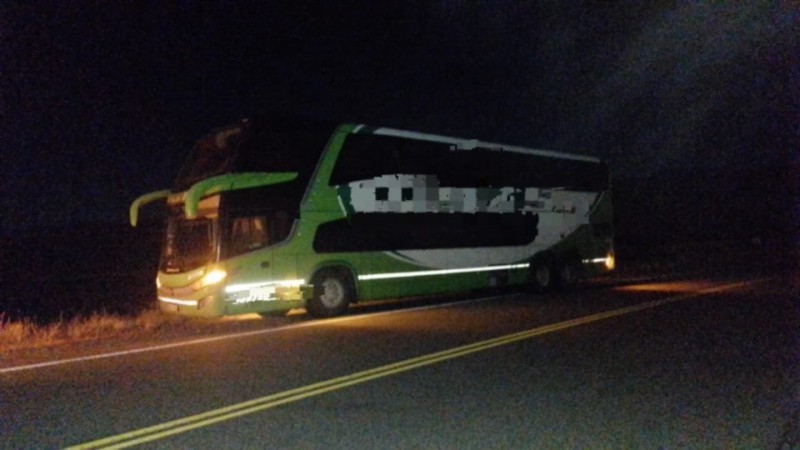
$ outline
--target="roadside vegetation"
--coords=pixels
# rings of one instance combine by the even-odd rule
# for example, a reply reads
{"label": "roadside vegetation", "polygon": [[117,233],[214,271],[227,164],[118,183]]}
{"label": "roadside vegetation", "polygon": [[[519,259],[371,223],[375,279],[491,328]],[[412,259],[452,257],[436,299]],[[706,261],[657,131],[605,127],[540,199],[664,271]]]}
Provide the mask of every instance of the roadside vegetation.
{"label": "roadside vegetation", "polygon": [[102,339],[124,335],[137,335],[151,332],[168,327],[177,328],[188,323],[186,318],[167,315],[161,313],[155,309],[148,309],[135,316],[122,316],[99,312],[86,316],[73,318],[69,320],[60,319],[54,322],[40,325],[29,319],[12,320],[0,311],[0,353],[12,350],[27,348],[37,348],[81,341]]}

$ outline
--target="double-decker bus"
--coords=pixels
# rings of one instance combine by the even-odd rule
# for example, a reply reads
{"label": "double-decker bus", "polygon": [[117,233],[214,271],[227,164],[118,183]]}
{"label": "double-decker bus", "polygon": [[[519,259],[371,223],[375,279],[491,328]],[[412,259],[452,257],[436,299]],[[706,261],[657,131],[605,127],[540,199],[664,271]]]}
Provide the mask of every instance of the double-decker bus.
{"label": "double-decker bus", "polygon": [[187,315],[212,317],[255,312],[268,315],[302,306],[315,317],[343,314],[350,303],[365,300],[426,295],[513,284],[528,285],[540,291],[573,286],[580,277],[609,271],[614,267],[612,209],[607,165],[596,158],[395,129],[354,124],[335,125],[295,119],[245,119],[234,125],[215,130],[197,142],[171,189],[145,194],[134,201],[129,211],[134,227],[142,204],[165,199],[168,218],[156,282],[160,309]]}

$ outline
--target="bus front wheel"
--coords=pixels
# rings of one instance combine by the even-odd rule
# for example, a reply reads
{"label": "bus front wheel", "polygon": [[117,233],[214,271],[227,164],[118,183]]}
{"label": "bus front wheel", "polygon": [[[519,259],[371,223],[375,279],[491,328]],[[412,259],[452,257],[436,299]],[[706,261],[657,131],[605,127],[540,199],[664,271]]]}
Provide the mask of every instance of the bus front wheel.
{"label": "bus front wheel", "polygon": [[306,308],[307,312],[316,317],[330,317],[342,314],[348,307],[353,298],[353,288],[350,279],[339,271],[334,269],[324,269],[315,275],[312,282],[313,286],[313,297],[307,301]]}

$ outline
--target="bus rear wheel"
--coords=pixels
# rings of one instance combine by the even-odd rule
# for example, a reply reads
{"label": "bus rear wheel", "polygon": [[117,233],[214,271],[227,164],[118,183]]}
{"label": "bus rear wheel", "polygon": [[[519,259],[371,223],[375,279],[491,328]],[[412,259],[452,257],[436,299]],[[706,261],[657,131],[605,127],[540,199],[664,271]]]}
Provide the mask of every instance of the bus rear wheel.
{"label": "bus rear wheel", "polygon": [[313,316],[318,317],[332,317],[342,314],[348,307],[353,298],[354,289],[349,277],[334,269],[323,269],[314,276],[312,280],[313,287],[313,297],[307,301],[306,308],[307,312]]}
{"label": "bus rear wheel", "polygon": [[547,258],[531,263],[530,284],[534,291],[540,293],[544,293],[550,291],[553,285],[554,277],[552,266]]}
{"label": "bus rear wheel", "polygon": [[572,259],[565,260],[559,266],[557,284],[559,290],[565,292],[571,291],[575,289],[580,279],[580,264],[576,261]]}

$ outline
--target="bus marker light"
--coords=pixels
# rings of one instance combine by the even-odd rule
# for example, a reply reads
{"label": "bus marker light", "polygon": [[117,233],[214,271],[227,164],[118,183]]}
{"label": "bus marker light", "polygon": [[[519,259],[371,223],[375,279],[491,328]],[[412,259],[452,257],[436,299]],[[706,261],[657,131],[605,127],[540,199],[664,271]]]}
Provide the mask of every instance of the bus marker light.
{"label": "bus marker light", "polygon": [[604,259],[604,263],[605,267],[609,270],[613,270],[615,267],[615,259],[613,253],[609,253],[607,257]]}

